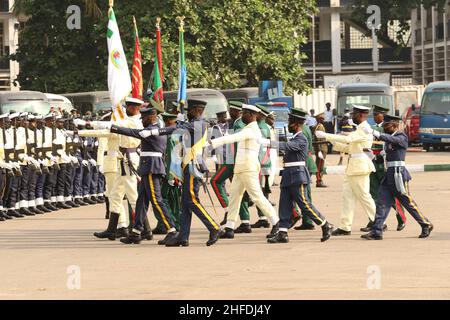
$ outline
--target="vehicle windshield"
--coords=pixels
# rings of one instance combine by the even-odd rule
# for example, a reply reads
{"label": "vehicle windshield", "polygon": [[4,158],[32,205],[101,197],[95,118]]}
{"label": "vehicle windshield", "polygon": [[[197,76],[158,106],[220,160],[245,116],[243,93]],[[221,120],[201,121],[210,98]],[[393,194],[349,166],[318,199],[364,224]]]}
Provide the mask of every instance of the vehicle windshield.
{"label": "vehicle windshield", "polygon": [[425,113],[429,113],[446,114],[444,115],[450,114],[450,92],[433,92],[431,93],[425,93],[423,98],[423,102],[421,108],[421,112],[427,114]]}
{"label": "vehicle windshield", "polygon": [[345,113],[345,109],[348,108],[351,110],[353,104],[360,105],[368,107],[372,107],[372,105],[377,105],[389,108],[391,115],[393,111],[393,97],[389,95],[358,95],[356,96],[342,96],[338,98],[338,110],[337,108],[338,115],[342,115]]}
{"label": "vehicle windshield", "polygon": [[73,108],[72,104],[71,103],[63,102],[57,101],[59,102],[50,102],[50,105],[53,109],[57,110],[61,110],[70,112]]}
{"label": "vehicle windshield", "polygon": [[111,110],[112,108],[112,103],[109,101],[105,101],[103,102],[102,102],[95,104],[95,111],[104,110]]}
{"label": "vehicle windshield", "polygon": [[45,115],[49,113],[50,111],[50,105],[48,102],[38,101],[21,101],[19,102],[13,102],[7,103],[2,105],[2,108],[1,113],[3,114],[13,112],[23,112],[36,113],[40,115]]}
{"label": "vehicle windshield", "polygon": [[[215,119],[217,118],[216,113],[220,112],[227,111],[228,107],[227,106],[227,100],[222,97],[210,97],[206,98],[207,97],[203,98],[207,103],[206,107],[203,114],[203,118],[206,119]],[[199,99],[202,100],[202,98]]]}
{"label": "vehicle windshield", "polygon": [[280,122],[287,123],[288,121],[289,115],[288,117],[289,110],[287,109],[279,109],[271,108],[270,111],[273,111],[275,114],[275,120],[276,122]]}

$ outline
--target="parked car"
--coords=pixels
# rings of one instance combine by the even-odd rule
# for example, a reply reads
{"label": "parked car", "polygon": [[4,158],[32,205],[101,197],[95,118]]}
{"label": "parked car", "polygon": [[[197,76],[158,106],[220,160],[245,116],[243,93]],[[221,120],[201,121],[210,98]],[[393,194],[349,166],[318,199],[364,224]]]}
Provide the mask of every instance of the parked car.
{"label": "parked car", "polygon": [[50,109],[50,105],[47,97],[44,93],[35,91],[6,91],[0,93],[0,114],[3,114],[13,112],[23,112],[36,113],[42,115],[48,114]]}
{"label": "parked car", "polygon": [[419,131],[420,125],[420,106],[416,106],[413,104],[405,110],[402,116],[402,119],[405,127],[404,128],[406,134],[407,134],[409,141],[410,144],[415,143],[419,143],[420,141]]}

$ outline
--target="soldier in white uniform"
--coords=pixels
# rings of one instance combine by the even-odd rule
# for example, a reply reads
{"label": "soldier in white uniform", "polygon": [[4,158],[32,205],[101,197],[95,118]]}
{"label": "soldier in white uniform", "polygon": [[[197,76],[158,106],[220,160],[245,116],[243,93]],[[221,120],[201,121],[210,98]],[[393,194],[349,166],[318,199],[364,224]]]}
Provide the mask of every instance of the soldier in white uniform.
{"label": "soldier in white uniform", "polygon": [[351,235],[351,228],[353,220],[355,203],[359,201],[365,213],[372,223],[374,220],[376,207],[373,199],[370,194],[370,173],[376,171],[372,161],[373,154],[370,149],[372,145],[373,139],[372,135],[366,133],[367,128],[371,129],[367,121],[370,108],[368,107],[354,105],[352,113],[353,122],[358,126],[355,131],[346,136],[331,134],[326,133],[322,131],[316,131],[317,138],[324,138],[333,144],[334,150],[342,152],[348,153],[350,158],[346,170],[346,174],[344,178],[343,190],[343,205],[341,215],[339,228],[333,231],[333,236],[347,235]]}
{"label": "soldier in white uniform", "polygon": [[260,162],[258,158],[260,149],[260,145],[258,141],[262,136],[256,119],[260,110],[257,106],[243,104],[242,107],[243,112],[242,119],[246,125],[240,132],[212,140],[210,148],[216,149],[222,145],[238,142],[237,152],[234,170],[234,176],[230,188],[230,201],[228,214],[224,232],[221,238],[234,238],[234,228],[239,214],[240,204],[246,190],[255,204],[270,221],[273,227],[269,237],[273,237],[278,231],[278,225],[279,219],[274,208],[269,201],[264,195],[259,182]]}

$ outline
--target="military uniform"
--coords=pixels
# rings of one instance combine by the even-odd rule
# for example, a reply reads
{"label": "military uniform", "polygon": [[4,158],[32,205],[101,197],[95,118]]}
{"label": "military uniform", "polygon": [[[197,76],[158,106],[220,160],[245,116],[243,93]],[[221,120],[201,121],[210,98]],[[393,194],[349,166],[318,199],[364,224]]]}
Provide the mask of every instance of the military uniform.
{"label": "military uniform", "polygon": [[[382,180],[379,190],[377,201],[375,221],[370,234],[361,237],[372,240],[373,239],[382,240],[383,226],[391,208],[394,205],[396,197],[400,202],[418,223],[422,228],[422,232],[420,238],[428,237],[433,228],[432,224],[423,214],[419,209],[417,205],[409,194],[408,183],[412,178],[406,168],[405,159],[408,146],[408,139],[405,133],[397,131],[392,134],[380,133],[372,131],[375,137],[385,142],[384,150],[386,153],[386,158],[387,170],[385,175]],[[399,122],[402,118],[391,116],[386,116],[385,119],[386,122],[392,121]]]}
{"label": "military uniform", "polygon": [[[319,139],[314,136],[314,142],[313,142],[316,159],[317,172],[316,175],[316,187],[326,187],[323,182],[323,176],[325,173],[325,160],[327,155],[328,149],[328,145],[325,139]],[[313,127],[312,132],[314,135],[316,131],[321,131],[326,132],[325,127],[321,121],[318,121],[316,125]],[[317,119],[323,118],[323,113],[316,116]]]}

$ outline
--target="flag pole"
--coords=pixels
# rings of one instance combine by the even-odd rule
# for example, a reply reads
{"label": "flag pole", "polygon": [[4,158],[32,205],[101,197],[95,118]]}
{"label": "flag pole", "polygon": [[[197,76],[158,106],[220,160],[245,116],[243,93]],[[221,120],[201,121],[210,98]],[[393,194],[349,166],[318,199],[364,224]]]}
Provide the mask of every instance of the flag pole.
{"label": "flag pole", "polygon": [[[179,20],[180,26],[179,25],[179,30],[180,36],[183,32],[184,34],[184,27],[185,23],[184,22],[185,16],[179,16],[175,19]],[[179,105],[180,111],[183,115],[184,111],[184,106],[185,102],[181,102],[180,100]]]}

